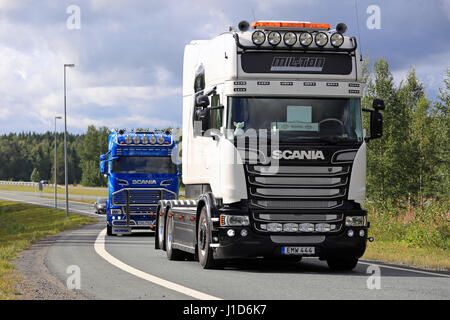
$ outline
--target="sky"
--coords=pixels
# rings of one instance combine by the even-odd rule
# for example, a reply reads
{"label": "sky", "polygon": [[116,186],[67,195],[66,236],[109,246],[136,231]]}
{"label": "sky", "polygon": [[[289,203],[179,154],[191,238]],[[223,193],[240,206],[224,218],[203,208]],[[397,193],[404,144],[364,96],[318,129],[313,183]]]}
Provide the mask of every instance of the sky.
{"label": "sky", "polygon": [[[425,86],[428,98],[436,99],[450,63],[450,0],[268,0],[237,1],[199,0],[192,1],[150,0],[93,0],[89,1],[63,0],[0,0],[0,134],[15,132],[42,132],[54,130],[54,117],[64,114],[63,64],[75,63],[75,68],[67,68],[67,112],[68,130],[73,133],[83,133],[91,125],[113,128],[156,128],[181,126],[182,104],[182,67],[184,46],[192,40],[210,39],[236,25],[242,20],[281,20],[329,23],[333,26],[344,21],[348,26],[347,35],[356,35],[361,52],[372,61],[384,57],[389,63],[395,81],[398,85],[413,66],[419,79]],[[379,9],[379,19],[374,19],[373,4]],[[63,130],[63,121],[58,120],[57,131]]]}

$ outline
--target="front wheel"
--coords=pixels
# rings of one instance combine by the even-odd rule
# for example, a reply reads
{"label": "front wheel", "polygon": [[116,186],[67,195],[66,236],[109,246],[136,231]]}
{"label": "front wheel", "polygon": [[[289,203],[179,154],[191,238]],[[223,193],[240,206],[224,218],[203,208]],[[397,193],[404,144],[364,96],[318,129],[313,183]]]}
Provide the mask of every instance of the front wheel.
{"label": "front wheel", "polygon": [[327,259],[327,263],[330,269],[334,270],[335,271],[349,271],[353,270],[356,266],[358,262],[358,258],[354,257],[346,257],[344,258],[333,258]]}
{"label": "front wheel", "polygon": [[108,236],[112,236],[112,226],[108,225],[107,226],[107,234]]}
{"label": "front wheel", "polygon": [[210,245],[211,242],[209,225],[207,220],[206,207],[203,207],[201,211],[200,218],[198,226],[197,234],[198,258],[199,262],[204,269],[215,269],[223,267],[223,262],[219,260],[215,260],[213,256],[213,251]]}

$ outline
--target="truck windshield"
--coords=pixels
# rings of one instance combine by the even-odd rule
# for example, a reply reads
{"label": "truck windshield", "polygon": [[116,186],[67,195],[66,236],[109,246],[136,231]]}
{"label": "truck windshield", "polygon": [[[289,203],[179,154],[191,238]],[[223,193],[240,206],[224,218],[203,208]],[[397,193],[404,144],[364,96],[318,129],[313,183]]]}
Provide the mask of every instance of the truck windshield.
{"label": "truck windshield", "polygon": [[258,135],[260,129],[266,129],[269,135],[271,130],[279,132],[280,142],[294,142],[302,140],[319,140],[337,142],[361,142],[363,138],[361,114],[360,99],[348,98],[322,98],[318,99],[308,98],[276,98],[254,97],[228,97],[228,123],[227,128],[232,130],[234,136],[244,135],[249,129],[254,129]]}
{"label": "truck windshield", "polygon": [[122,157],[113,161],[113,173],[141,173],[158,174],[156,173],[165,174],[176,174],[176,165],[172,162],[171,157]]}

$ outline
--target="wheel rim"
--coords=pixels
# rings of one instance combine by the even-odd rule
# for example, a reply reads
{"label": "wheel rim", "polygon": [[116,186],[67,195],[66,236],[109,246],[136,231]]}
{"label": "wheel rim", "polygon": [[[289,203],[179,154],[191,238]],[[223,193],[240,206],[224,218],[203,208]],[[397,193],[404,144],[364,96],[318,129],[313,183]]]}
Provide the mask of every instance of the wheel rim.
{"label": "wheel rim", "polygon": [[172,229],[173,225],[171,220],[167,221],[167,250],[170,251],[172,246]]}
{"label": "wheel rim", "polygon": [[200,228],[199,234],[199,238],[200,250],[203,256],[204,254],[205,256],[206,246],[206,240],[207,230],[206,223],[203,221]]}
{"label": "wheel rim", "polygon": [[158,232],[158,239],[160,246],[160,248],[162,248],[164,236],[164,229],[165,227],[163,223],[164,220],[160,217],[159,216],[159,220],[158,227],[159,225]]}

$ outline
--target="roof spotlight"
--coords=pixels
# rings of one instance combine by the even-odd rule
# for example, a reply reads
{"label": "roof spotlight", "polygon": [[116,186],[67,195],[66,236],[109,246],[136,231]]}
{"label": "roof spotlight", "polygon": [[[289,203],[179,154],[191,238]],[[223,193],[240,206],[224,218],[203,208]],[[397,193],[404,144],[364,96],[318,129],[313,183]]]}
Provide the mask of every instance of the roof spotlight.
{"label": "roof spotlight", "polygon": [[134,144],[139,144],[140,142],[140,137],[137,135],[136,135],[133,140]]}
{"label": "roof spotlight", "polygon": [[259,30],[258,30],[254,32],[253,32],[252,36],[252,40],[254,44],[258,46],[263,44],[265,42],[266,36],[264,32]]}
{"label": "roof spotlight", "polygon": [[324,47],[328,42],[328,37],[326,33],[322,32],[318,32],[315,36],[315,41],[316,45],[320,47]]}
{"label": "roof spotlight", "polygon": [[284,43],[288,46],[293,46],[297,41],[297,37],[295,33],[293,32],[286,32],[283,37]]}
{"label": "roof spotlight", "polygon": [[126,134],[125,141],[127,144],[131,144],[132,143],[132,139],[131,136],[127,135]]}
{"label": "roof spotlight", "polygon": [[156,139],[155,135],[152,135],[150,138],[150,142],[151,144],[155,144],[157,139]]}
{"label": "roof spotlight", "polygon": [[304,46],[308,46],[312,43],[313,39],[313,36],[308,32],[304,32],[300,34],[299,40],[301,45]]}
{"label": "roof spotlight", "polygon": [[149,141],[148,138],[147,134],[144,134],[142,138],[142,143],[144,144],[148,144]]}
{"label": "roof spotlight", "polygon": [[335,47],[340,47],[344,42],[344,38],[342,34],[338,33],[335,33],[331,35],[330,39],[330,43]]}
{"label": "roof spotlight", "polygon": [[273,31],[268,34],[268,41],[271,45],[275,46],[279,44],[281,41],[281,37],[280,33],[276,31]]}

